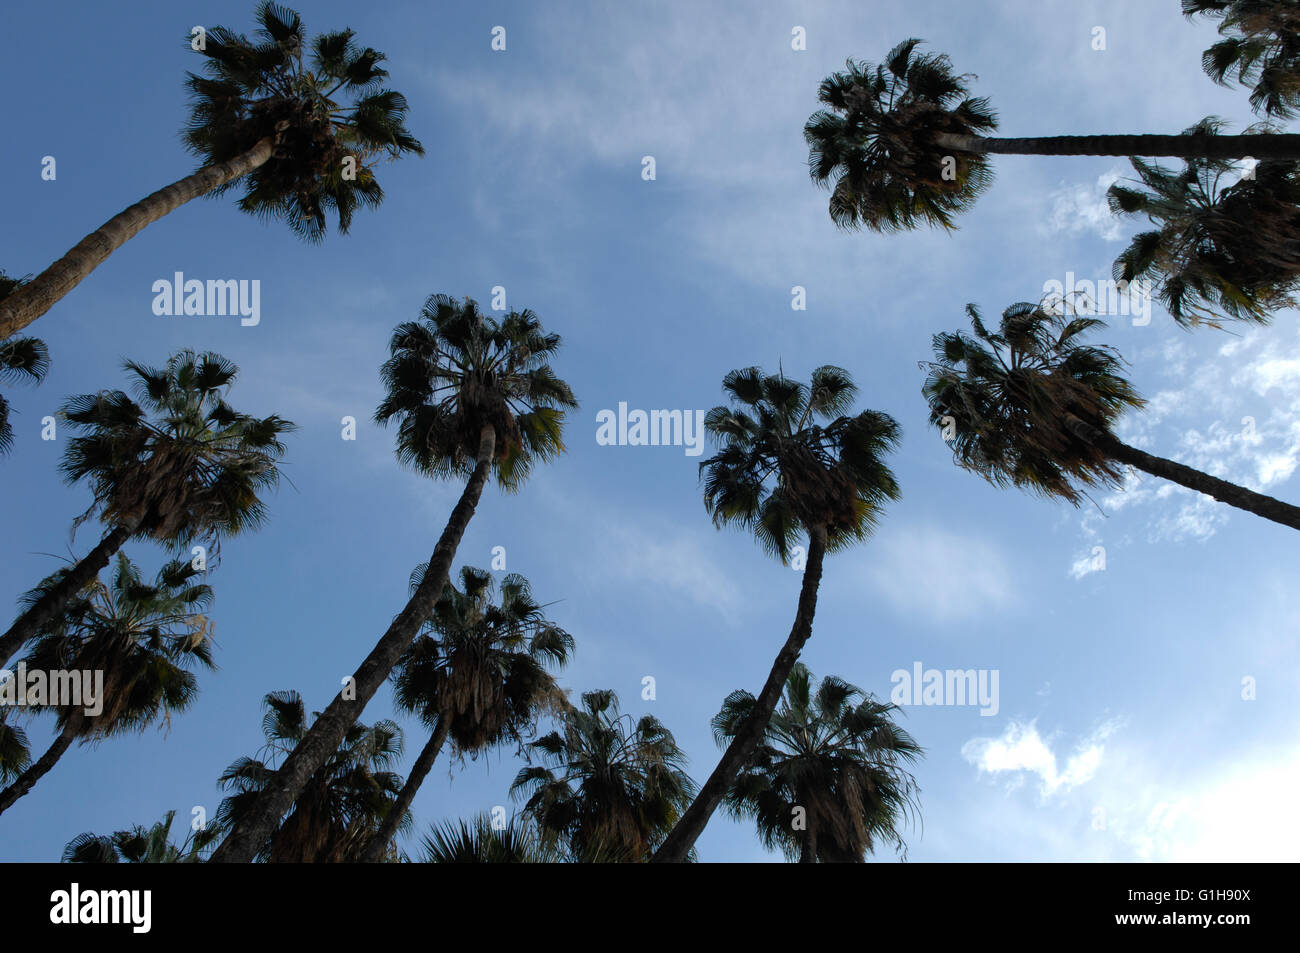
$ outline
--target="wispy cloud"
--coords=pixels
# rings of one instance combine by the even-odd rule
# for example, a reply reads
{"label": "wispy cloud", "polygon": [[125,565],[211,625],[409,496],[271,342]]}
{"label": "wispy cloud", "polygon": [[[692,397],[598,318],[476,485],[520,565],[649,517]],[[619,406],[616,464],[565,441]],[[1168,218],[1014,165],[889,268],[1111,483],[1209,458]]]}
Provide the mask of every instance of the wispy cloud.
{"label": "wispy cloud", "polygon": [[1091,185],[1079,184],[1063,185],[1051,194],[1052,208],[1050,216],[1040,229],[1048,235],[1088,233],[1095,234],[1107,241],[1119,241],[1124,237],[1126,230],[1124,221],[1111,212],[1107,199],[1107,189],[1123,176],[1124,170],[1117,166],[1100,175]]}

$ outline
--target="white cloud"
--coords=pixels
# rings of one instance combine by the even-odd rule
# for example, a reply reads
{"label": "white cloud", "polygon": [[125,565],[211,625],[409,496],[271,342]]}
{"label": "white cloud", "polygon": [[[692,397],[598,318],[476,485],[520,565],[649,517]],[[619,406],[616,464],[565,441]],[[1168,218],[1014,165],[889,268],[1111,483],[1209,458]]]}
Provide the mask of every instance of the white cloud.
{"label": "white cloud", "polygon": [[1125,236],[1125,222],[1110,211],[1107,199],[1107,189],[1124,175],[1122,167],[1116,166],[1099,176],[1092,185],[1063,185],[1051,194],[1053,205],[1051,215],[1041,229],[1048,234],[1092,232],[1108,241],[1119,241]]}
{"label": "white cloud", "polygon": [[946,624],[1007,608],[1016,601],[1011,569],[1001,551],[987,541],[961,535],[935,527],[923,527],[906,531],[894,531],[881,537],[863,551],[870,553],[866,574],[875,587],[900,613],[938,624]]}
{"label": "white cloud", "polygon": [[1066,760],[1063,768],[1058,766],[1058,759],[1050,745],[1052,738],[1043,738],[1032,721],[1027,724],[1012,720],[999,738],[978,737],[963,744],[962,757],[984,773],[1012,773],[1013,784],[1019,784],[1024,773],[1039,776],[1041,795],[1045,798],[1089,782],[1096,774],[1105,752],[1105,740],[1117,729],[1119,722],[1107,721],[1080,743]]}

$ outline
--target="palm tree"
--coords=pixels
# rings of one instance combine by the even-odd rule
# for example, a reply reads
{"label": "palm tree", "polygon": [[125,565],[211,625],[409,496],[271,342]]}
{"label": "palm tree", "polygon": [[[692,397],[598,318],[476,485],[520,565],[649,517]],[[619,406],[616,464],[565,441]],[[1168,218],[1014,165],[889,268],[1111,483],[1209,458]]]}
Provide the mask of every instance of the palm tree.
{"label": "palm tree", "polygon": [[[891,719],[898,706],[879,702],[835,676],[826,676],[813,694],[811,672],[798,662],[787,679],[782,704],[771,718],[762,741],[727,793],[726,803],[733,816],[753,818],[764,845],[800,862],[860,862],[884,839],[905,855],[905,846],[900,828],[915,808],[916,781],[904,767],[922,754],[922,748]],[[755,698],[744,690],[731,693],[712,723],[718,744],[730,743],[754,708]]]}
{"label": "palm tree", "polygon": [[847,372],[837,367],[822,366],[813,371],[810,386],[754,367],[731,371],[722,383],[734,406],[714,408],[706,417],[705,428],[722,446],[718,453],[699,465],[705,479],[705,504],[718,528],[734,523],[752,531],[765,550],[786,564],[800,535],[806,533],[808,545],[795,620],[749,716],[737,732],[695,800],[655,856],[656,862],[681,862],[761,740],[790,673],[811,633],[825,553],[842,550],[869,537],[886,502],[899,498],[898,485],[882,458],[897,446],[900,428],[889,415],[869,410],[848,417],[858,390]]}
{"label": "palm tree", "polygon": [[332,753],[428,619],[447,582],[457,548],[474,513],[490,472],[505,492],[519,488],[535,462],[547,460],[563,452],[562,432],[566,408],[578,406],[568,385],[555,375],[549,362],[560,346],[560,336],[545,333],[532,311],[510,312],[499,322],[482,313],[471,298],[459,303],[444,294],[427,298],[419,320],[397,326],[390,344],[390,357],[380,371],[388,393],[374,416],[379,423],[398,420],[397,455],[400,462],[434,478],[465,477],[465,487],[432,553],[425,576],[405,606],[356,671],[347,691],[336,696],[267,786],[261,801],[212,855],[215,862],[248,862],[305,784]]}
{"label": "palm tree", "polygon": [[1253,110],[1281,118],[1293,118],[1300,113],[1300,11],[1292,0],[1182,0],[1182,11],[1190,19],[1198,15],[1221,18],[1218,31],[1224,38],[1203,53],[1202,62],[1204,69],[1216,82],[1226,86],[1234,69],[1237,81],[1244,85],[1254,84],[1250,99]]}
{"label": "palm tree", "polygon": [[238,372],[236,366],[218,354],[183,351],[170,358],[162,370],[129,361],[123,366],[134,376],[139,405],[120,390],[70,398],[59,412],[69,423],[86,431],[70,440],[59,468],[71,484],[85,479],[92,487],[94,502],[77,524],[95,514],[108,529],[100,542],[30,603],[0,639],[0,666],[9,660],[44,624],[59,616],[66,604],[107,565],[111,557],[130,539],[150,539],[181,550],[198,543],[218,552],[221,538],[257,528],[266,520],[266,507],[257,494],[278,483],[277,462],[285,449],[279,437],[297,427],[276,415],[258,419],[235,411],[225,400]]}
{"label": "palm tree", "polygon": [[[6,783],[20,776],[30,765],[30,752],[28,738],[23,728],[9,722],[10,707],[6,706],[0,709],[0,783]],[[5,678],[12,677],[12,673],[8,673]]]}
{"label": "palm tree", "polygon": [[[275,830],[258,848],[257,859],[272,862],[354,862],[384,817],[394,809],[395,798],[402,785],[401,777],[387,769],[396,763],[402,749],[401,727],[386,719],[369,726],[358,723],[351,726],[341,745],[312,777]],[[301,696],[294,690],[268,693],[264,698],[263,729],[267,742],[254,758],[242,757],[231,764],[221,776],[218,783],[232,794],[223,799],[216,816],[216,828],[223,833],[235,827],[254,805],[276,769],[270,762],[285,757],[301,740],[309,729]]]}
{"label": "palm tree", "polygon": [[[0,341],[0,382],[20,381],[24,380],[39,383],[48,371],[49,363],[48,349],[42,340],[29,337],[20,337]],[[13,444],[13,430],[9,418],[9,403],[0,393],[0,456],[9,453]],[[6,298],[17,288],[26,282],[27,278],[11,278],[0,269],[0,301]]]}
{"label": "palm tree", "polygon": [[[406,812],[448,738],[456,752],[473,756],[508,741],[520,744],[543,712],[562,712],[568,701],[546,669],[548,665],[563,667],[574,648],[573,637],[544,617],[543,607],[534,601],[528,581],[516,573],[502,580],[500,603],[494,603],[494,583],[490,572],[463,566],[460,590],[448,582],[428,624],[429,634],[420,635],[402,657],[395,672],[395,701],[400,709],[419,715],[432,734],[413,765],[396,802],[360,858],[370,863],[381,860],[397,828],[397,821]],[[413,593],[428,569],[420,565],[412,575],[410,588]]]}
{"label": "palm tree", "polygon": [[695,786],[685,771],[686,759],[668,729],[654,717],[646,714],[634,723],[630,715],[620,715],[617,696],[611,689],[583,693],[581,708],[570,708],[563,717],[563,727],[528,744],[530,749],[539,753],[551,767],[534,765],[521,769],[511,787],[512,795],[527,797],[523,812],[538,825],[547,844],[561,845],[572,861],[618,860],[633,862],[645,860],[670,830],[694,795]]}
{"label": "palm tree", "polygon": [[920,40],[910,38],[890,51],[882,65],[848,60],[845,71],[829,75],[819,87],[819,101],[824,105],[806,121],[804,136],[810,148],[809,171],[816,184],[833,185],[829,206],[830,216],[838,226],[888,232],[911,229],[923,224],[953,229],[953,216],[969,208],[992,180],[986,154],[1165,156],[1189,158],[1300,158],[1300,135],[1269,134],[1225,136],[1203,134],[1068,136],[1033,138],[990,138],[983,134],[997,129],[997,118],[987,99],[968,97],[967,76],[956,74],[947,55],[916,53]]}
{"label": "palm tree", "polygon": [[170,830],[176,811],[167,811],[162,820],[147,829],[139,825],[108,835],[97,835],[91,832],[82,833],[66,845],[62,857],[62,863],[193,863],[201,861],[201,853],[219,833],[216,829],[207,827],[191,831],[180,845],[173,844],[170,839]]}
{"label": "palm tree", "polygon": [[[1129,283],[1142,278],[1155,282],[1158,297],[1177,323],[1184,326],[1205,323],[1217,326],[1216,315],[1267,324],[1271,312],[1295,305],[1293,294],[1300,285],[1300,163],[1272,160],[1260,161],[1247,177],[1238,176],[1238,163],[1221,159],[1189,159],[1180,173],[1135,158],[1130,160],[1146,190],[1115,183],[1107,193],[1111,210],[1120,214],[1143,214],[1158,228],[1137,235],[1115,263],[1115,278]],[[1191,130],[1216,130],[1220,124],[1207,118]]]}
{"label": "palm tree", "polygon": [[[189,708],[199,692],[194,666],[213,669],[208,618],[203,614],[213,595],[210,586],[194,581],[198,573],[189,562],[173,561],[162,567],[153,583],[144,582],[137,567],[120,552],[109,584],[95,580],[68,606],[64,616],[45,625],[24,660],[29,670],[103,673],[95,702],[83,697],[83,705],[73,706],[49,699],[31,710],[53,709],[57,715],[58,735],[49,749],[0,794],[0,813],[4,812],[49,772],[74,741],[93,743],[121,734],[143,732],[146,727]],[[61,581],[62,572],[53,574],[25,597],[30,604]]]}
{"label": "palm tree", "polygon": [[1121,373],[1123,360],[1111,347],[1083,345],[1080,338],[1105,322],[1068,314],[1067,308],[1051,309],[1042,304],[1018,303],[1004,310],[998,331],[988,331],[974,305],[967,305],[975,336],[959,332],[938,334],[932,339],[936,362],[921,365],[929,371],[923,391],[930,407],[930,423],[947,431],[957,464],[979,474],[998,487],[1012,486],[1079,505],[1087,488],[1120,486],[1125,464],[1290,527],[1300,529],[1299,508],[1123,444],[1111,431],[1122,412],[1145,404]]}
{"label": "palm tree", "polygon": [[44,314],[120,246],[151,223],[200,195],[220,195],[241,179],[245,187],[238,208],[261,218],[283,220],[299,237],[318,242],[325,235],[327,210],[335,211],[340,232],[347,233],[356,206],[378,207],[384,196],[372,169],[374,160],[423,153],[422,145],[405,129],[406,101],[401,94],[382,87],[384,54],[355,45],[353,30],[321,34],[308,43],[298,13],[267,0],[259,4],[254,15],[260,27],[253,39],[219,26],[207,32],[203,50],[207,76],[187,74],[192,106],[183,142],[203,163],[197,171],[152,194],[107,221],[0,306],[0,340],[10,336]]}
{"label": "palm tree", "polygon": [[511,818],[502,829],[497,830],[488,814],[479,814],[469,821],[446,822],[433,828],[423,839],[421,863],[552,863],[561,859],[555,845],[547,845],[536,826],[523,823],[517,818]]}

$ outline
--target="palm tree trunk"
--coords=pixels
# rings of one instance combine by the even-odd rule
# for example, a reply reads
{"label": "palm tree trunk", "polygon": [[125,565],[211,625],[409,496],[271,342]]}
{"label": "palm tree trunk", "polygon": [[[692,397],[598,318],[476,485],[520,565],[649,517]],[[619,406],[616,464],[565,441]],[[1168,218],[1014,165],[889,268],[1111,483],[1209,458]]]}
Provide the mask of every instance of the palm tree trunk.
{"label": "palm tree trunk", "polygon": [[935,143],[942,148],[971,153],[1066,156],[1130,156],[1226,159],[1300,159],[1300,134],[1222,135],[1108,135],[1017,138],[993,138],[942,133],[935,136]]}
{"label": "palm tree trunk", "polygon": [[799,863],[817,863],[817,836],[814,823],[810,817],[805,817],[806,827],[802,841]]}
{"label": "palm tree trunk", "polygon": [[1174,461],[1152,455],[1123,443],[1113,436],[1071,414],[1066,416],[1066,424],[1076,436],[1103,451],[1118,461],[1214,498],[1219,501],[1294,529],[1300,529],[1300,508],[1217,478]]}
{"label": "palm tree trunk", "polygon": [[41,626],[57,616],[74,596],[103,569],[135,531],[133,526],[115,526],[102,538],[100,542],[39,600],[19,617],[0,638],[0,667],[4,666],[37,632]]}
{"label": "palm tree trunk", "polygon": [[210,165],[155,192],[116,215],[95,231],[89,234],[60,259],[52,264],[30,282],[18,288],[0,303],[0,341],[33,323],[85,278],[114,251],[148,225],[184,204],[257,169],[271,158],[276,138],[269,136],[258,141],[249,151],[226,162]]}
{"label": "palm tree trunk", "polygon": [[407,604],[353,675],[353,698],[345,699],[341,691],[321,714],[275,774],[269,780],[245,817],[238,822],[211,857],[210,862],[250,863],[313,774],[327,761],[394,667],[398,659],[418,633],[420,626],[428,619],[447,582],[458,545],[476,509],[490,471],[495,448],[495,432],[491,424],[482,427],[476,466],[436,545],[423,580]]}
{"label": "palm tree trunk", "polygon": [[29,792],[34,785],[46,774],[50,771],[76,738],[85,719],[84,711],[78,709],[71,714],[59,735],[45,753],[8,787],[0,792],[0,814],[2,814],[20,798]]}
{"label": "palm tree trunk", "polygon": [[416,794],[432,767],[449,731],[450,721],[445,716],[440,716],[433,734],[420,753],[410,771],[403,787],[376,832],[367,844],[359,861],[367,864],[380,862],[403,817],[409,808]]}
{"label": "palm tree trunk", "polygon": [[739,729],[715,769],[650,861],[661,863],[684,862],[717,806],[762,738],[784,689],[788,677],[804,645],[810,637],[826,545],[826,531],[823,526],[810,530],[808,558],[803,576],[796,617],[790,633],[776,660],[749,716]]}

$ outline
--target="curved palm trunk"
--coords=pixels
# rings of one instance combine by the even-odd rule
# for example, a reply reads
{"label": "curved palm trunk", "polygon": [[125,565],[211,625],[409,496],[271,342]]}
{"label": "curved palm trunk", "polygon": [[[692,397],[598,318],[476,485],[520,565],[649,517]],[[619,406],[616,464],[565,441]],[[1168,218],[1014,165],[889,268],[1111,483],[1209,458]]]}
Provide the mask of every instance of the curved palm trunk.
{"label": "curved palm trunk", "polygon": [[37,632],[41,626],[57,616],[83,587],[92,581],[135,531],[131,526],[116,526],[104,538],[35,604],[21,615],[0,638],[0,667],[4,666]]}
{"label": "curved palm trunk", "polygon": [[77,710],[68,719],[59,735],[37,762],[33,764],[7,788],[0,792],[0,815],[20,798],[29,792],[38,781],[51,770],[76,738],[85,719],[84,711]]}
{"label": "curved palm trunk", "polygon": [[353,675],[354,699],[345,699],[340,692],[320,715],[276,773],[269,780],[245,817],[238,822],[209,860],[213,862],[251,863],[260,845],[265,843],[307,782],[338,748],[370,699],[388,677],[403,651],[408,647],[427,618],[446,585],[457,548],[474,513],[489,474],[495,447],[495,432],[490,425],[482,428],[476,466],[436,545],[423,580],[407,604]]}
{"label": "curved palm trunk", "polygon": [[1227,159],[1300,159],[1300,134],[1222,135],[1109,135],[1014,138],[967,136],[945,133],[936,135],[935,142],[942,148],[971,153],[1065,156],[1131,156]]}
{"label": "curved palm trunk", "polygon": [[1294,529],[1300,529],[1300,507],[1273,498],[1225,481],[1171,460],[1155,456],[1123,443],[1112,435],[1096,428],[1074,415],[1067,415],[1066,423],[1075,435],[1108,454],[1118,461],[1214,498],[1219,501]]}
{"label": "curved palm trunk", "polygon": [[750,714],[725,751],[717,766],[663,843],[651,858],[652,862],[684,862],[717,806],[762,738],[784,689],[788,677],[811,632],[826,545],[826,529],[820,527],[811,531],[807,561],[803,576],[796,617],[792,629],[775,662]]}
{"label": "curved palm trunk", "polygon": [[155,192],[116,215],[84,238],[66,254],[48,267],[30,282],[20,287],[0,302],[0,340],[7,338],[39,318],[86,277],[114,251],[148,225],[184,204],[257,169],[272,157],[274,137],[264,137],[249,151],[229,161],[208,166]]}
{"label": "curved palm trunk", "polygon": [[396,832],[402,818],[410,807],[416,794],[432,767],[448,734],[450,722],[446,717],[439,717],[435,730],[411,768],[404,786],[375,833],[368,842],[360,858],[360,862],[367,863],[381,862],[389,844]]}

